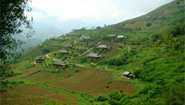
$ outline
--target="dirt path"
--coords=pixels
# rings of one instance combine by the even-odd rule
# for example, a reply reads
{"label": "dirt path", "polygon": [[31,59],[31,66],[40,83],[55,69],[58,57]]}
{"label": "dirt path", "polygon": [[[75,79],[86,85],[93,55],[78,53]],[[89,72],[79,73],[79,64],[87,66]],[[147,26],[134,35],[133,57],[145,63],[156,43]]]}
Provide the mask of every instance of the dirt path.
{"label": "dirt path", "polygon": [[[54,59],[52,60],[57,61],[60,59],[56,59],[49,56],[50,53],[49,53],[45,55],[47,56],[46,57],[50,59]],[[76,57],[78,57],[83,55],[86,54],[87,52],[91,52],[90,51],[94,49],[92,48],[90,48],[90,49],[83,53]],[[76,64],[76,65],[81,67],[85,67],[85,66],[80,64]],[[96,44],[97,45],[98,45],[103,41],[101,41]],[[77,58],[75,57],[70,59],[69,60],[75,59],[73,58]],[[66,61],[67,61],[67,60],[66,59]]]}
{"label": "dirt path", "polygon": [[130,46],[127,45],[128,49],[129,52],[131,50]]}
{"label": "dirt path", "polygon": [[50,59],[54,59],[52,60],[57,61],[60,59],[56,59],[49,56],[50,53],[49,53],[45,55],[47,56],[46,57]]}
{"label": "dirt path", "polygon": [[86,67],[84,65],[76,64],[75,65],[82,67]]}
{"label": "dirt path", "polygon": [[[71,60],[84,55],[85,54],[93,50],[93,48],[91,48],[88,50],[76,57],[74,57],[68,60]],[[97,45],[98,45],[103,41],[101,41],[96,44]]]}

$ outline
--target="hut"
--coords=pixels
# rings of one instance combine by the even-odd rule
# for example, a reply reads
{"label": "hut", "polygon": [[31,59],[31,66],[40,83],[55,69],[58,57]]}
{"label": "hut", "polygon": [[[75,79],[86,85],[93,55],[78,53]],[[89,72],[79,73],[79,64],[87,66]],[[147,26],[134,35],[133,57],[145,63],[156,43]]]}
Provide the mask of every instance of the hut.
{"label": "hut", "polygon": [[57,61],[53,63],[53,66],[60,67],[66,66],[65,67],[67,68],[68,67],[68,63],[63,61]]}
{"label": "hut", "polygon": [[125,37],[122,35],[118,35],[117,38],[119,39],[123,39]]}
{"label": "hut", "polygon": [[68,54],[70,53],[66,50],[59,50],[58,52],[62,54]]}
{"label": "hut", "polygon": [[67,45],[64,47],[68,48],[72,48],[72,46],[71,45]]}
{"label": "hut", "polygon": [[123,73],[123,76],[127,77],[131,77],[132,75],[132,73],[126,71],[126,72]]}
{"label": "hut", "polygon": [[109,35],[109,37],[116,38],[118,36],[116,35]]}
{"label": "hut", "polygon": [[88,40],[92,39],[90,38],[92,37],[83,37],[83,39]]}
{"label": "hut", "polygon": [[65,41],[65,39],[66,38],[62,37],[58,39],[61,41]]}
{"label": "hut", "polygon": [[100,55],[96,53],[89,53],[89,54],[85,56],[89,59],[94,59],[99,60],[97,59],[101,58],[101,55]]}
{"label": "hut", "polygon": [[44,61],[45,59],[43,57],[39,56],[40,57],[36,57],[36,63],[40,63]]}
{"label": "hut", "polygon": [[106,50],[111,47],[108,47],[110,46],[105,45],[100,45],[96,48],[100,49],[104,49]]}

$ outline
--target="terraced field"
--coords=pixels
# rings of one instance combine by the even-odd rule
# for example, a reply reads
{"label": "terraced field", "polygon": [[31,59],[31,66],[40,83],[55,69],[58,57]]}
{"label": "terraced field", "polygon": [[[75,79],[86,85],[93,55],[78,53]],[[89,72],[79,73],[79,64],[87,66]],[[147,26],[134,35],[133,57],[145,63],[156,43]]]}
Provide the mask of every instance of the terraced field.
{"label": "terraced field", "polygon": [[78,68],[79,67],[68,70],[64,72],[58,73],[53,73],[45,72],[43,71],[36,74],[34,74],[25,78],[26,79],[30,80],[34,82],[42,83],[46,83],[52,81],[63,77],[69,74],[70,73],[75,71],[76,70],[80,69],[80,67]]}
{"label": "terraced field", "polygon": [[[72,105],[76,105],[81,102],[79,98],[77,97],[84,97],[79,94],[88,93],[94,96],[99,96],[97,95],[102,94],[108,97],[108,93],[113,90],[121,91],[129,95],[134,95],[137,91],[133,84],[132,84],[127,81],[119,81],[113,80],[112,72],[111,71],[107,71],[99,70],[91,68],[77,67],[58,73],[54,73],[43,71],[38,67],[31,67],[27,69],[21,69],[25,73],[7,79],[7,80],[18,79],[16,78],[23,80],[21,81],[27,80],[25,81],[29,80],[31,84],[35,84],[33,85],[24,85],[16,86],[9,88],[3,88],[7,91],[6,92],[1,94],[1,96],[0,101],[1,105],[11,104],[18,105],[22,104],[23,105],[29,105],[42,104],[49,101],[54,101],[62,103],[69,103]],[[80,95],[79,96],[75,96],[76,92]],[[39,87],[42,86],[46,86],[47,88],[43,87]],[[60,89],[64,91],[62,91],[56,89]],[[111,81],[113,82],[109,83],[107,83]],[[65,91],[68,91],[67,94]]]}
{"label": "terraced field", "polygon": [[31,68],[20,70],[21,71],[25,72],[24,73],[13,77],[7,78],[5,79],[7,80],[11,80],[23,77],[28,75],[32,73],[41,69],[42,68],[36,67],[31,67]]}
{"label": "terraced field", "polygon": [[111,47],[118,45],[117,44],[116,42],[108,41],[103,41],[99,44],[102,45],[112,46]]}
{"label": "terraced field", "polygon": [[50,90],[37,86],[27,85],[23,85],[25,86],[18,86],[11,88],[6,88],[7,92],[2,94],[1,93],[1,97],[0,101],[1,105],[5,105],[9,104],[18,105],[22,104],[23,105],[29,105],[42,104],[44,102],[50,101],[54,101],[62,103],[66,102],[67,103],[71,103],[72,105],[76,105],[80,102],[79,101],[72,97],[68,95],[63,93],[59,93],[55,91]]}
{"label": "terraced field", "polygon": [[67,89],[75,91],[83,92],[84,93],[89,91],[97,87],[98,86],[103,84],[107,82],[108,81],[113,79],[111,75],[111,72],[103,71],[92,69],[91,69],[86,68],[82,69],[79,73],[75,75],[65,79],[59,80],[49,83],[50,85],[58,87]]}
{"label": "terraced field", "polygon": [[108,86],[110,87],[106,89],[107,85],[106,83],[113,80],[112,73],[112,72],[96,70],[95,69],[83,68],[79,73],[75,75],[65,79],[59,80],[52,82],[48,84],[54,86],[61,88],[67,89],[69,90],[76,91],[84,93],[89,93],[96,96],[100,94],[104,94],[104,95],[108,96],[108,93],[113,90],[123,91],[123,93],[126,93],[130,95],[134,95],[136,92],[137,91],[133,84],[130,83],[126,81],[114,81],[110,84]]}
{"label": "terraced field", "polygon": [[137,91],[134,85],[130,83],[127,81],[113,81],[109,84],[104,84],[101,86],[93,90],[89,91],[90,94],[97,96],[100,94],[103,94],[108,97],[108,93],[113,90],[119,91],[123,91],[122,92],[132,96],[133,95],[135,95]]}

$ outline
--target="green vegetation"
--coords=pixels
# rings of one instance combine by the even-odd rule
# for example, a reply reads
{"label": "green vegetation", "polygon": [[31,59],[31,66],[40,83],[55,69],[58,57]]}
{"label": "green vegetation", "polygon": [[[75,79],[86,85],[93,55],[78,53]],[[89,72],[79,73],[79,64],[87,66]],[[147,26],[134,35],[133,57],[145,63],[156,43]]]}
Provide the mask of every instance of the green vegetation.
{"label": "green vegetation", "polygon": [[[85,105],[89,104],[102,105],[149,105],[153,104],[156,105],[184,105],[184,97],[185,85],[184,78],[185,69],[184,64],[184,29],[185,25],[183,11],[184,4],[181,0],[177,0],[161,7],[143,16],[116,24],[104,27],[96,27],[96,29],[89,29],[83,28],[74,30],[66,36],[66,40],[61,42],[59,39],[51,40],[47,40],[40,45],[37,46],[24,52],[22,57],[18,60],[15,59],[10,62],[12,74],[10,75],[3,75],[2,79],[6,78],[10,81],[8,86],[12,87],[13,91],[11,95],[15,92],[21,96],[21,91],[15,90],[17,86],[21,86],[26,89],[30,86],[38,86],[34,88],[42,88],[54,91],[64,95],[61,96],[69,95],[73,103],[69,103],[69,100],[65,99],[62,103],[58,102],[56,98],[51,98],[56,101],[50,101],[48,102],[42,101],[42,103],[47,105],[54,104],[81,104]],[[67,61],[69,64],[69,68],[57,68],[52,65],[57,60]],[[87,53],[98,53],[103,56],[97,60],[91,60],[86,58]],[[108,37],[109,34],[124,35],[124,39],[122,40]],[[99,45],[106,45],[110,46],[110,50],[99,50],[95,48]],[[123,76],[123,72],[126,71],[131,72],[135,78],[131,79]],[[41,56],[46,59],[41,63],[34,63],[37,56]],[[58,53],[58,50],[69,50],[69,54],[65,55]],[[84,40],[81,35],[91,37],[91,40]],[[72,48],[66,48],[65,45],[72,45]],[[42,94],[41,98],[46,98],[46,96]],[[21,100],[21,98],[15,98],[15,100]],[[31,99],[37,98],[40,96],[36,96]],[[23,94],[28,97],[30,95],[25,95],[26,91]],[[1,99],[4,101],[8,99]],[[6,91],[5,93],[2,95],[6,95]],[[5,88],[5,90],[10,91]]]}

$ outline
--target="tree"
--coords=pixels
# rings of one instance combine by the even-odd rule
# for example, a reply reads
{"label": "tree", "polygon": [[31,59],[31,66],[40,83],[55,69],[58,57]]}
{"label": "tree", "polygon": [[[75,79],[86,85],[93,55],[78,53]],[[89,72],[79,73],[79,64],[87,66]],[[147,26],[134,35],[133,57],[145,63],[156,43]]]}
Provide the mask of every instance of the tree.
{"label": "tree", "polygon": [[[30,21],[29,21],[26,15],[25,16],[25,12],[30,12],[31,10],[31,9],[28,5],[29,0],[0,0],[0,78],[0,86],[2,87],[6,86],[7,82],[5,81],[1,81],[5,78],[9,76],[13,73],[9,72],[10,70],[6,63],[8,59],[13,57],[19,53],[15,53],[17,48],[21,43],[22,42],[13,38],[13,35],[18,34],[19,34],[22,32],[23,32],[24,27],[27,28],[31,29],[32,28],[30,23],[32,22]],[[28,37],[28,34],[27,35]]]}
{"label": "tree", "polygon": [[13,35],[18,34],[20,34],[22,31],[23,33],[23,27],[32,29],[31,28],[31,24],[30,26],[31,21],[29,21],[27,15],[26,17],[25,12],[30,12],[31,10],[31,9],[28,5],[29,0],[0,0],[0,50],[0,62],[4,61],[11,57],[17,55],[15,54],[15,50],[21,43],[21,42],[13,38]]}

